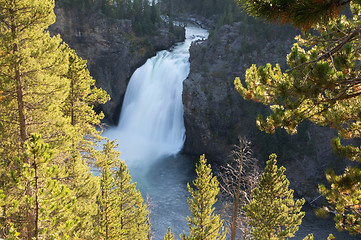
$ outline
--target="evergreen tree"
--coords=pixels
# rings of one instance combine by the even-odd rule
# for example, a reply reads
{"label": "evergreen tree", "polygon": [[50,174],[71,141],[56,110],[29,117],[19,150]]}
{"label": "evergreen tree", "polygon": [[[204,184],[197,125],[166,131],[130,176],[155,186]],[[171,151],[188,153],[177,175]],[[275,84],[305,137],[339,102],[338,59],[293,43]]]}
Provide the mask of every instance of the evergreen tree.
{"label": "evergreen tree", "polygon": [[249,0],[237,0],[237,3],[241,5],[250,15],[269,21],[283,23],[290,23],[300,28],[307,29],[318,23],[326,23],[340,14],[342,7],[346,6],[350,2],[360,2],[358,1],[349,0],[317,1],[309,1],[287,0],[261,0],[257,1]]}
{"label": "evergreen tree", "polygon": [[298,228],[301,223],[305,213],[300,211],[304,203],[304,199],[294,201],[293,196],[293,190],[288,190],[289,182],[284,174],[285,170],[285,167],[278,168],[276,164],[277,162],[275,154],[272,154],[267,162],[266,168],[259,181],[259,187],[255,188],[252,192],[253,199],[243,207],[247,216],[251,219],[250,223],[252,227],[251,233],[253,238],[260,240],[283,239],[293,237]]}
{"label": "evergreen tree", "polygon": [[101,190],[98,196],[98,205],[99,207],[96,224],[97,224],[96,236],[100,239],[110,240],[111,239],[133,239],[138,240],[147,239],[150,230],[150,226],[148,223],[148,210],[140,193],[136,188],[136,184],[131,182],[131,178],[124,162],[119,160],[119,153],[114,149],[116,146],[114,141],[108,141],[104,145],[101,156],[98,161],[99,168],[101,176]]}
{"label": "evergreen tree", "polygon": [[102,112],[98,114],[94,111],[94,106],[104,103],[109,100],[109,97],[105,91],[96,87],[95,85],[95,81],[91,76],[87,67],[86,62],[76,55],[75,50],[69,49],[68,55],[69,61],[68,72],[64,75],[70,82],[69,91],[62,109],[66,117],[69,117],[70,123],[73,128],[72,150],[74,155],[80,155],[89,161],[93,159],[94,150],[94,146],[96,146],[96,142],[102,139],[100,131],[95,128],[99,126],[104,116]]}
{"label": "evergreen tree", "polygon": [[101,154],[97,160],[97,165],[99,166],[100,176],[101,180],[100,181],[101,186],[97,201],[98,205],[98,213],[96,219],[96,235],[98,239],[102,239],[107,240],[114,239],[113,237],[118,234],[119,222],[115,219],[118,214],[117,213],[114,205],[117,197],[113,194],[114,192],[115,185],[113,180],[112,169],[114,167],[113,162],[116,161],[120,154],[120,153],[115,150],[115,143],[108,140],[104,145]]}
{"label": "evergreen tree", "polygon": [[73,206],[71,214],[69,214],[69,218],[76,219],[75,224],[71,231],[72,239],[87,239],[91,240],[94,239],[95,230],[94,229],[94,218],[96,217],[98,206],[96,201],[100,190],[100,182],[98,177],[94,177],[89,166],[85,160],[85,159],[78,155],[73,155],[71,162],[68,162],[67,167],[67,172],[68,176],[66,179],[67,186],[71,189],[71,196],[77,199],[74,206]]}
{"label": "evergreen tree", "polygon": [[53,12],[54,1],[50,0],[19,0],[5,1],[0,1],[1,17],[0,49],[2,56],[0,60],[0,75],[1,81],[0,90],[4,92],[4,98],[0,105],[1,114],[0,121],[2,128],[0,137],[4,151],[1,157],[9,162],[11,155],[18,155],[24,152],[23,146],[32,132],[36,132],[42,134],[44,140],[52,146],[65,144],[66,136],[62,131],[66,123],[61,115],[60,106],[67,94],[68,88],[68,82],[61,79],[63,74],[66,70],[67,57],[61,44],[62,40],[59,36],[51,37],[45,29],[55,21],[55,16]]}
{"label": "evergreen tree", "polygon": [[116,204],[119,211],[119,216],[118,214],[117,219],[120,223],[119,227],[121,231],[117,239],[132,239],[136,240],[147,239],[150,229],[149,220],[148,222],[149,214],[147,205],[143,203],[144,201],[139,190],[136,189],[136,183],[132,183],[130,174],[124,161],[117,161],[115,166],[114,179],[115,186],[114,193],[119,199]]}
{"label": "evergreen tree", "polygon": [[67,73],[63,76],[70,80],[69,92],[62,109],[65,116],[69,118],[72,129],[72,145],[68,156],[64,162],[67,167],[68,178],[69,182],[68,185],[73,191],[74,195],[77,199],[76,205],[73,212],[74,218],[79,218],[78,224],[74,230],[74,235],[83,237],[81,239],[91,239],[93,236],[93,216],[96,212],[97,207],[96,202],[96,196],[100,187],[98,179],[92,176],[88,163],[94,163],[96,152],[94,148],[97,141],[101,140],[100,132],[95,128],[100,124],[100,120],[104,117],[103,113],[97,114],[94,110],[94,105],[105,103],[109,98],[105,91],[94,86],[96,81],[91,77],[86,65],[86,62],[77,56],[74,50],[68,49],[69,64]]}
{"label": "evergreen tree", "polygon": [[213,176],[211,166],[206,164],[205,155],[200,156],[200,162],[196,166],[197,177],[193,184],[195,188],[192,188],[188,182],[187,187],[191,195],[191,198],[188,198],[188,202],[192,217],[187,217],[188,224],[190,232],[190,236],[186,236],[185,233],[181,234],[181,239],[186,240],[207,240],[226,239],[226,232],[222,233],[223,227],[223,220],[220,220],[220,216],[214,213],[214,208],[213,206],[217,201],[216,197],[219,191],[219,184],[215,176]]}
{"label": "evergreen tree", "polygon": [[[0,89],[3,93],[3,97],[0,103],[0,136],[1,178],[0,187],[6,196],[5,208],[7,216],[13,200],[25,196],[32,201],[34,189],[29,180],[24,179],[25,174],[24,167],[30,172],[34,170],[30,158],[26,153],[25,143],[33,133],[40,133],[55,153],[51,164],[62,159],[58,153],[70,146],[68,141],[69,131],[67,119],[63,117],[60,107],[66,97],[68,89],[68,81],[61,76],[66,72],[67,54],[60,36],[51,37],[45,29],[56,20],[53,11],[55,1],[47,0],[43,1],[37,0],[20,0],[0,1],[1,17],[0,25],[1,29],[0,34]],[[31,224],[36,220],[36,212],[29,210],[29,206],[21,205],[26,211],[14,211],[10,218],[16,228],[21,229],[21,235],[31,239],[36,228]],[[59,177],[64,177],[63,168],[59,167],[56,173]]]}
{"label": "evergreen tree", "polygon": [[[277,128],[284,128],[288,133],[296,134],[298,125],[303,121],[308,120],[318,125],[334,127],[341,138],[350,139],[361,138],[361,121],[359,111],[361,106],[359,69],[360,53],[359,43],[360,39],[359,33],[361,24],[359,18],[361,11],[360,1],[353,0],[347,1],[256,1],[240,0],[239,3],[252,15],[260,18],[293,24],[305,30],[313,28],[313,33],[307,32],[296,38],[297,42],[287,57],[287,62],[289,69],[283,72],[277,64],[274,68],[269,64],[265,67],[258,67],[254,65],[246,71],[245,82],[247,87],[243,86],[239,78],[235,80],[236,87],[245,99],[252,99],[270,106],[272,114],[265,119],[261,115],[256,119],[259,128],[273,134]],[[340,230],[346,229],[353,233],[361,233],[361,223],[356,220],[361,218],[361,214],[351,203],[361,201],[361,180],[356,173],[360,170],[356,168],[347,168],[344,174],[337,176],[332,171],[327,173],[327,178],[331,185],[331,190],[321,187],[321,191],[335,207],[337,213],[336,220],[336,227]],[[339,138],[334,138],[332,142],[332,147],[336,153],[353,161],[361,162],[361,147],[352,145],[342,146]],[[349,4],[352,14],[352,19],[339,14],[344,6]]]}
{"label": "evergreen tree", "polygon": [[18,163],[21,168],[21,173],[19,177],[12,174],[16,187],[12,188],[18,195],[10,195],[5,197],[4,205],[6,222],[13,224],[8,224],[3,231],[5,237],[12,234],[14,238],[17,234],[21,239],[26,239],[30,240],[37,239],[69,239],[75,219],[69,218],[76,199],[71,197],[71,190],[57,180],[60,170],[57,166],[50,164],[51,155],[52,155],[47,144],[42,143],[39,135],[31,135],[29,142],[26,142],[27,158],[19,159]]}
{"label": "evergreen tree", "polygon": [[[73,239],[80,236],[84,239],[91,239],[93,226],[92,215],[96,208],[95,197],[99,188],[99,182],[89,171],[88,160],[93,158],[95,142],[100,138],[100,132],[95,129],[104,115],[95,113],[92,105],[104,103],[108,98],[105,92],[95,87],[94,82],[86,68],[86,62],[76,56],[74,51],[64,44],[59,36],[51,37],[45,29],[55,21],[53,0],[40,1],[20,0],[0,1],[1,11],[0,51],[2,56],[0,60],[0,89],[4,94],[0,106],[0,148],[1,164],[0,173],[1,177],[0,186],[6,197],[4,205],[5,215],[11,215],[11,219],[3,218],[6,235],[12,229],[32,229],[30,222],[34,221],[33,211],[29,211],[25,220],[20,225],[18,219],[12,226],[4,221],[24,218],[23,212],[17,211],[9,214],[13,200],[22,195],[22,188],[28,195],[33,191],[30,184],[26,181],[18,181],[24,177],[23,164],[31,165],[30,159],[26,153],[24,145],[33,132],[41,133],[44,140],[54,152],[49,164],[56,166],[57,171],[51,177],[60,185],[66,186],[70,189],[68,198],[78,198],[71,213],[64,217],[59,216],[57,225],[65,224],[69,218],[73,218],[75,226],[67,230],[67,234]],[[33,230],[27,230],[30,236]]]}
{"label": "evergreen tree", "polygon": [[152,0],[151,11],[151,20],[152,24],[155,24],[161,21],[160,17],[160,13],[158,7],[158,6],[155,2],[155,0]]}
{"label": "evergreen tree", "polygon": [[167,232],[164,237],[164,240],[175,240],[175,236],[174,235],[171,231],[170,226],[167,230]]}
{"label": "evergreen tree", "polygon": [[336,224],[336,228],[340,230],[347,230],[352,235],[360,234],[361,232],[361,173],[360,169],[355,167],[347,167],[344,174],[339,176],[335,174],[333,170],[327,171],[326,175],[327,179],[330,184],[330,189],[328,189],[323,185],[319,185],[320,192],[325,196],[329,203],[335,206],[336,213],[334,219]]}

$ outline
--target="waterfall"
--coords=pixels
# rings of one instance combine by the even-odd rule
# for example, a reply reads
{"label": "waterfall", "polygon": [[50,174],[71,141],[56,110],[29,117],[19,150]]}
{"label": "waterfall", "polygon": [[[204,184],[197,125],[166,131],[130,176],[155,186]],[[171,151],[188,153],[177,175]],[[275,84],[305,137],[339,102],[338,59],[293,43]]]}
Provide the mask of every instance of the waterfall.
{"label": "waterfall", "polygon": [[194,164],[196,160],[177,154],[183,146],[185,139],[185,131],[183,117],[182,95],[183,81],[188,75],[190,70],[189,57],[189,48],[192,42],[199,39],[208,38],[208,31],[195,26],[187,26],[186,31],[186,41],[178,44],[169,51],[159,51],[155,57],[150,59],[142,66],[135,71],[129,82],[124,99],[118,126],[108,129],[103,135],[111,139],[117,139],[118,149],[121,153],[120,158],[125,161],[129,168],[133,181],[137,182],[137,187],[145,198],[148,194],[151,202],[150,206],[151,212],[150,219],[152,226],[152,232],[156,235],[156,239],[161,239],[169,226],[171,226],[173,233],[178,235],[185,230],[187,232],[186,216],[190,215],[186,197],[188,193],[186,183],[194,179]]}
{"label": "waterfall", "polygon": [[119,144],[119,149],[122,153],[121,158],[125,160],[130,165],[160,158],[178,153],[183,146],[185,139],[185,132],[183,116],[182,93],[182,84],[184,79],[188,76],[190,67],[189,60],[189,48],[191,43],[196,40],[205,38],[209,35],[207,31],[198,27],[186,27],[186,38],[185,42],[179,44],[169,51],[159,51],[156,56],[151,58],[142,66],[135,71],[131,78],[126,91],[120,117],[119,123],[117,128],[107,132],[105,135],[111,138],[117,139]]}

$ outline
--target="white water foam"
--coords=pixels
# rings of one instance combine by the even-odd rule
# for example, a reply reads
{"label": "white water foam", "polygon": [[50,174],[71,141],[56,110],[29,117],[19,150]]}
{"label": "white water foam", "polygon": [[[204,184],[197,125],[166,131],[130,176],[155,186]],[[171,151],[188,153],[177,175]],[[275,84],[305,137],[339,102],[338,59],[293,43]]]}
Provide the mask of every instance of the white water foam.
{"label": "white water foam", "polygon": [[106,131],[104,135],[111,139],[117,139],[119,144],[119,149],[122,153],[121,158],[125,160],[128,165],[136,165],[178,153],[183,146],[185,139],[185,130],[184,126],[182,98],[183,81],[188,76],[190,67],[189,60],[189,48],[192,42],[196,40],[207,38],[209,33],[205,30],[198,27],[186,27],[186,41],[177,45],[170,51],[159,51],[156,56],[151,58],[142,66],[135,71],[129,82],[125,96],[122,108],[118,127]]}

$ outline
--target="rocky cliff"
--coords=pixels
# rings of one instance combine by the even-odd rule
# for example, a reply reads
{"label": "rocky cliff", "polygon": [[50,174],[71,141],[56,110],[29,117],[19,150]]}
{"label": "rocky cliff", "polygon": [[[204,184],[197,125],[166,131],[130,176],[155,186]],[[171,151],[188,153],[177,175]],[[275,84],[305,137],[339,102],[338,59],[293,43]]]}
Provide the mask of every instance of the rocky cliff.
{"label": "rocky cliff", "polygon": [[184,41],[184,29],[176,28],[176,34],[170,34],[168,30],[168,25],[164,23],[160,24],[156,34],[152,36],[142,37],[137,37],[132,30],[132,24],[130,20],[122,19],[110,19],[99,13],[86,14],[76,10],[72,10],[55,7],[56,21],[50,28],[51,33],[55,34],[59,33],[65,42],[72,48],[76,50],[77,54],[88,62],[88,67],[92,76],[95,78],[97,86],[107,91],[112,100],[99,108],[104,112],[106,117],[105,121],[112,126],[117,124],[127,84],[133,72],[140,66],[150,57],[155,55],[156,51],[170,48],[175,42]]}
{"label": "rocky cliff", "polygon": [[274,135],[268,135],[258,130],[255,122],[257,114],[261,113],[267,115],[268,110],[265,106],[249,101],[245,101],[235,89],[233,84],[234,78],[238,76],[244,79],[245,70],[253,64],[262,65],[279,63],[285,67],[285,57],[294,42],[293,37],[297,32],[289,27],[276,27],[272,25],[254,27],[240,22],[232,25],[227,25],[214,32],[208,40],[191,45],[190,54],[191,67],[189,76],[184,82],[183,96],[184,110],[184,117],[186,129],[186,140],[184,148],[184,153],[197,155],[205,153],[209,160],[221,164],[231,159],[231,152],[239,137],[245,137],[252,141],[255,153],[262,165],[268,158],[269,154],[274,153],[278,154],[278,163],[287,167],[287,175],[291,182],[291,187],[295,188],[298,194],[310,200],[318,195],[317,190],[317,183],[324,181],[324,172],[329,167],[336,168],[342,164],[342,160],[332,154],[329,142],[334,134],[332,130],[315,126],[306,122],[299,127],[299,133],[293,137],[280,130]]}

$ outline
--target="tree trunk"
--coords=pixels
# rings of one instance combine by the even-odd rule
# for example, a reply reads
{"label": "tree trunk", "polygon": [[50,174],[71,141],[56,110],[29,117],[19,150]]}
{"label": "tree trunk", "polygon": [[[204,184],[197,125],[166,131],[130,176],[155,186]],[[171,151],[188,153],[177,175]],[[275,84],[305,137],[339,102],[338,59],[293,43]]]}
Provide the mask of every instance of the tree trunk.
{"label": "tree trunk", "polygon": [[[25,112],[24,95],[23,88],[24,90],[23,81],[21,75],[19,58],[15,58],[15,61],[13,67],[16,86],[16,99],[18,107],[18,114],[19,134],[20,140],[19,144],[20,154],[22,154],[25,152],[24,148],[24,144],[27,139],[27,134]],[[28,209],[26,215],[26,221],[27,225],[26,230],[27,239],[32,240],[34,232],[33,225],[34,219],[30,209]],[[12,36],[13,40],[17,39],[17,25],[15,21],[15,17],[12,18],[11,27]],[[25,185],[25,194],[31,197],[32,193],[29,184]],[[19,50],[19,47],[17,43],[14,43],[12,48],[14,57]],[[30,164],[28,157],[24,157],[24,162]],[[10,10],[11,15],[16,13]]]}
{"label": "tree trunk", "polygon": [[231,240],[235,240],[236,239],[237,227],[238,213],[240,197],[240,192],[242,173],[242,164],[243,166],[242,156],[241,156],[239,164],[238,178],[237,180],[236,193],[234,198],[233,207],[232,221],[231,228]]}
{"label": "tree trunk", "polygon": [[34,230],[35,239],[38,240],[39,238],[39,214],[40,208],[38,192],[39,191],[38,180],[38,172],[36,160],[35,155],[34,158],[34,164],[33,162],[35,174],[35,208],[35,223],[34,221],[35,227],[35,232]]}

